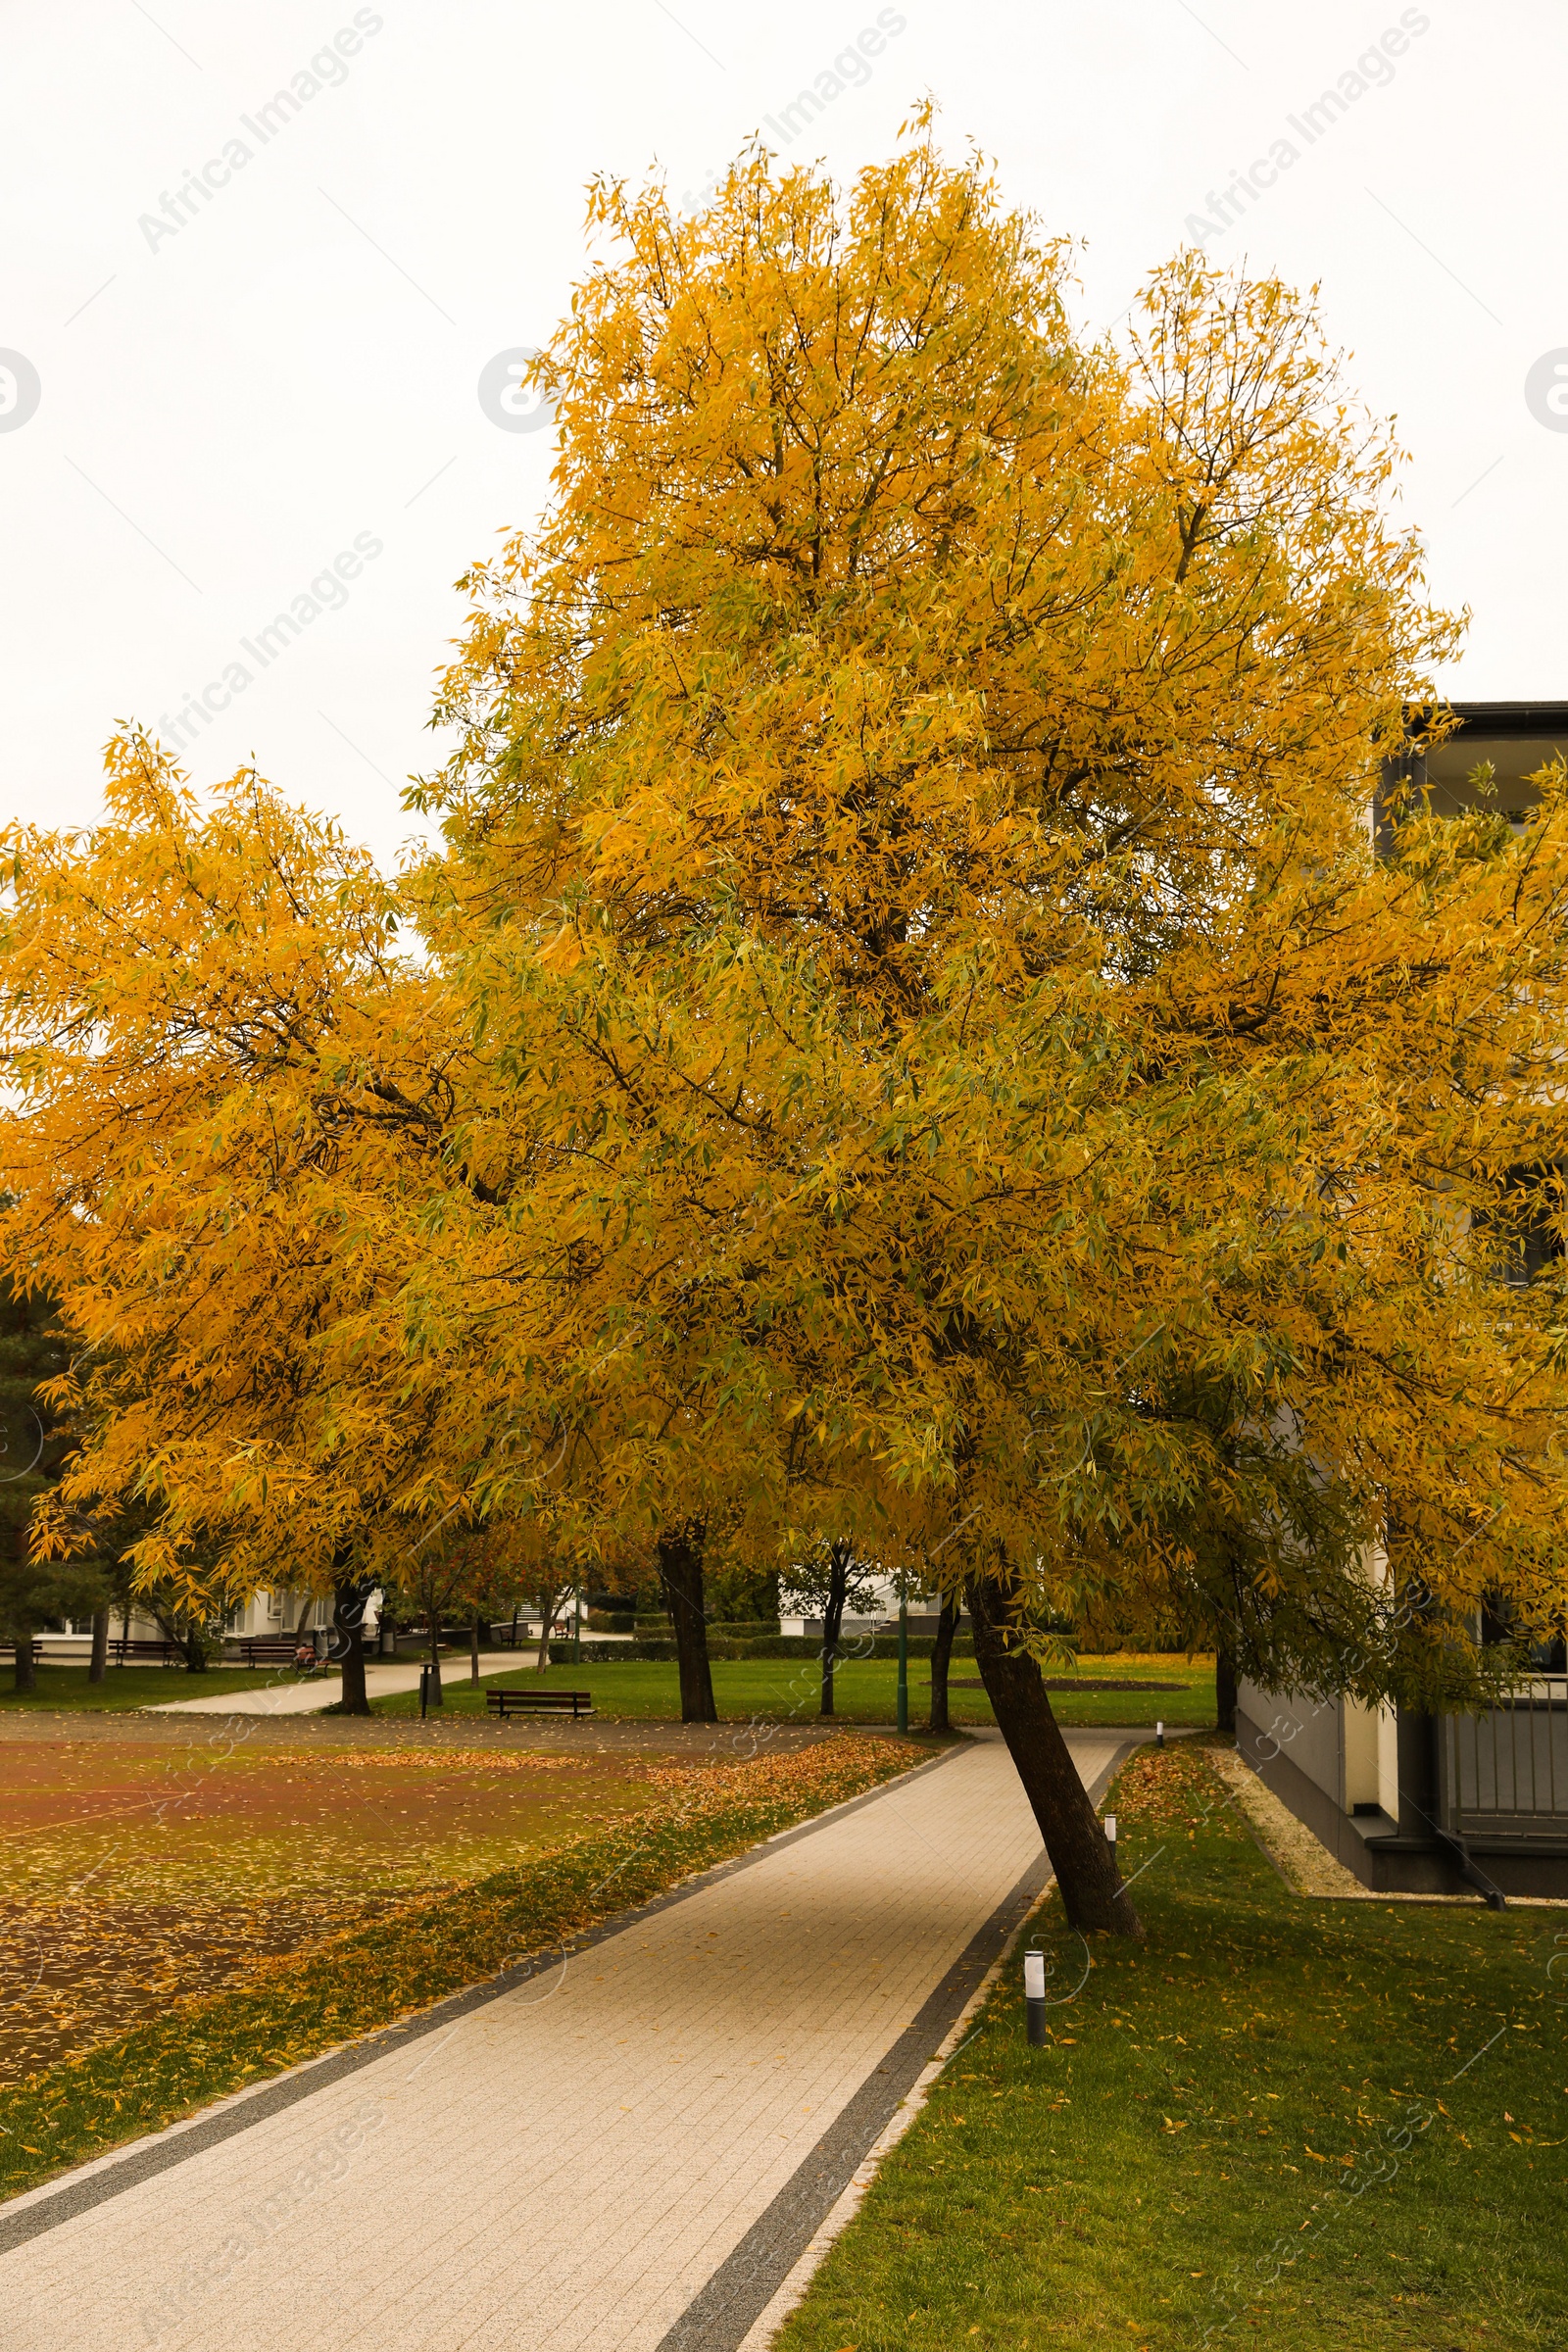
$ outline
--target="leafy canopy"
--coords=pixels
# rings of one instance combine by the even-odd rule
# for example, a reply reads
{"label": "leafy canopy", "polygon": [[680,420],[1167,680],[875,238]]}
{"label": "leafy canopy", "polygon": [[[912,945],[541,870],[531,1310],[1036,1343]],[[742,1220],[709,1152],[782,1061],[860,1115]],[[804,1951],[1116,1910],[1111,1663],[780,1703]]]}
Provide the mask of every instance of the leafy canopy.
{"label": "leafy canopy", "polygon": [[[1389,519],[1396,449],[1349,398],[1308,302],[1180,257],[1149,283],[1124,349],[1075,330],[1066,251],[1004,206],[983,164],[946,165],[925,126],[847,190],[752,155],[697,218],[606,184],[590,210],[610,241],[545,359],[564,431],[551,513],[469,576],[470,620],[437,707],[460,746],[414,801],[441,815],[446,846],[395,891],[325,828],[241,776],[203,816],[144,741],[113,748],[110,820],[86,838],[16,834],[4,996],[28,1246],[93,1350],[77,1495],[137,1488],[166,1501],[172,1547],[225,1524],[303,1561],[409,1519],[500,1517],[572,1558],[608,1555],[697,1515],[741,1556],[780,1562],[825,1532],[951,1585],[978,1565],[1036,1621],[1234,1630],[1253,1670],[1383,1690],[1471,1672],[1470,1621],[1489,1592],[1540,1628],[1564,1606],[1560,1258],[1521,1285],[1509,1237],[1556,1226],[1566,784],[1552,771],[1522,837],[1488,813],[1442,825],[1411,801],[1372,827],[1380,774],[1456,636],[1424,600],[1418,544]],[[426,954],[397,953],[411,911]]]}

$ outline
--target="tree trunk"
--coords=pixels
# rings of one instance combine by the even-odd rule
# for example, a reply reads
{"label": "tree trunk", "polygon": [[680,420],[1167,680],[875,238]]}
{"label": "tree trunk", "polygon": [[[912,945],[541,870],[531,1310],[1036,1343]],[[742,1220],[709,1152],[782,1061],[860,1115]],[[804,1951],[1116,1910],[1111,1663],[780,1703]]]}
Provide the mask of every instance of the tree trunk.
{"label": "tree trunk", "polygon": [[1216,1679],[1217,1728],[1220,1733],[1234,1736],[1236,1728],[1238,1682],[1234,1652],[1222,1629],[1216,1641]]}
{"label": "tree trunk", "polygon": [[685,1528],[659,1538],[657,1547],[662,1591],[672,1619],[677,1651],[682,1722],[717,1722],[708,1650],[704,1584],[703,1533],[690,1523]]}
{"label": "tree trunk", "polygon": [[944,1596],[931,1660],[931,1691],[929,1727],[932,1732],[945,1732],[950,1729],[949,1708],[949,1672],[953,1647],[960,1613],[960,1596],[956,1592]]}
{"label": "tree trunk", "polygon": [[337,1583],[334,1588],[334,1627],[339,1637],[341,1679],[340,1712],[363,1717],[369,1715],[363,1633],[365,1612],[370,1589],[352,1579]]}
{"label": "tree trunk", "polygon": [[470,1622],[470,1683],[477,1684],[479,1680],[480,1623],[476,1614]]}
{"label": "tree trunk", "polygon": [[199,1673],[207,1670],[208,1660],[200,1627],[194,1624],[187,1626],[183,1636],[186,1672]]}
{"label": "tree trunk", "polygon": [[967,1596],[981,1677],[1041,1831],[1070,1924],[1079,1931],[1105,1931],[1141,1938],[1143,1928],[1119,1878],[1115,1860],[1055,1720],[1036,1660],[1009,1644],[1008,1629],[1014,1607],[1011,1593],[997,1578],[976,1575],[969,1580]]}
{"label": "tree trunk", "polygon": [[850,1562],[853,1555],[851,1546],[836,1539],[829,1547],[829,1570],[824,1610],[821,1681],[820,1715],[832,1718],[835,1710],[835,1678],[836,1656],[842,1634],[842,1622],[847,1601]]}
{"label": "tree trunk", "polygon": [[429,1633],[430,1674],[428,1680],[427,1706],[444,1706],[439,1650],[440,1618],[438,1610],[431,1610],[429,1617]]}
{"label": "tree trunk", "polygon": [[36,1687],[35,1662],[35,1645],[31,1631],[18,1634],[15,1642],[15,1689],[19,1691],[32,1691]]}
{"label": "tree trunk", "polygon": [[94,1613],[91,1623],[92,1642],[88,1674],[89,1685],[101,1684],[105,1680],[111,1612],[107,1606]]}
{"label": "tree trunk", "polygon": [[550,1663],[549,1644],[559,1594],[552,1591],[540,1595],[542,1620],[537,1660],[537,1671],[542,1674],[548,1671]]}

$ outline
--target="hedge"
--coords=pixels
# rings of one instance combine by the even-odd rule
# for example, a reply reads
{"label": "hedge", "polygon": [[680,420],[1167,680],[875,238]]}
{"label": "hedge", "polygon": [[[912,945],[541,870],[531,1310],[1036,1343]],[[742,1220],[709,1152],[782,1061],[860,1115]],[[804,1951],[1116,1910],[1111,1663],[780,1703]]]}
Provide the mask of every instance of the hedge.
{"label": "hedge", "polygon": [[[819,1659],[822,1645],[818,1638],[772,1635],[738,1641],[710,1634],[707,1649],[710,1660],[761,1659],[765,1658]],[[678,1654],[674,1640],[596,1641],[586,1636],[581,1642],[580,1659],[583,1664],[608,1664],[627,1660],[674,1661]],[[868,1647],[859,1636],[848,1636],[837,1653],[841,1666],[868,1656],[886,1660],[898,1656],[897,1634],[877,1636]],[[551,1642],[552,1665],[569,1665],[578,1661],[572,1640]],[[934,1646],[934,1637],[909,1636],[907,1649],[910,1658],[929,1658]],[[955,1658],[974,1658],[973,1637],[956,1637],[952,1653]]]}

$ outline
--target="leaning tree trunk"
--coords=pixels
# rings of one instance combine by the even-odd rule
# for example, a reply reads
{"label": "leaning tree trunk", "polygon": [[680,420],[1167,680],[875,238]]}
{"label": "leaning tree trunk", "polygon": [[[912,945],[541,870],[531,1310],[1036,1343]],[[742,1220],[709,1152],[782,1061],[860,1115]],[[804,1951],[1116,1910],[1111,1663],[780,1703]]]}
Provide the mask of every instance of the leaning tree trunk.
{"label": "leaning tree trunk", "polygon": [[28,1632],[18,1632],[15,1642],[15,1689],[19,1691],[32,1691],[36,1686],[35,1663],[35,1646],[32,1633]]}
{"label": "leaning tree trunk", "polygon": [[346,1579],[334,1585],[334,1629],[337,1635],[341,1677],[340,1713],[367,1717],[370,1713],[368,1697],[364,1642],[364,1617],[372,1587],[357,1579]]}
{"label": "leaning tree trunk", "polygon": [[944,1595],[931,1659],[931,1692],[929,1730],[944,1733],[950,1729],[949,1708],[949,1672],[953,1647],[960,1613],[959,1594],[956,1593]]}
{"label": "leaning tree trunk", "polygon": [[105,1680],[111,1611],[106,1607],[95,1612],[91,1621],[92,1643],[88,1673],[89,1685],[101,1684]]}
{"label": "leaning tree trunk", "polygon": [[691,1524],[659,1538],[657,1546],[662,1586],[673,1625],[678,1663],[682,1722],[717,1722],[708,1648],[705,1601],[703,1537]]}
{"label": "leaning tree trunk", "polygon": [[1041,1831],[1070,1924],[1079,1931],[1106,1931],[1141,1938],[1143,1926],[1121,1883],[1113,1854],[1054,1718],[1037,1662],[1009,1642],[1013,1597],[1000,1579],[977,1575],[968,1580],[967,1595],[981,1678]]}

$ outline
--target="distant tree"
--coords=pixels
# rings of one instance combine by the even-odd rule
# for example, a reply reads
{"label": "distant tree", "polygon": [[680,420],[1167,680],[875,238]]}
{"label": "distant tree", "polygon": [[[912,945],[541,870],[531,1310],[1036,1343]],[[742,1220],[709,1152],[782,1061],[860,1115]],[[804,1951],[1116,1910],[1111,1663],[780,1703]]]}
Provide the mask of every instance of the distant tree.
{"label": "distant tree", "polygon": [[[81,1517],[142,1509],[145,1522],[124,1555],[139,1604],[157,1607],[198,1667],[201,1633],[247,1592],[271,1584],[331,1600],[346,1710],[366,1711],[362,1626],[379,1546],[405,1545],[461,1500],[393,1300],[404,1268],[387,1231],[393,1200],[421,1205],[449,1180],[441,1148],[458,1047],[437,1012],[440,989],[399,943],[399,902],[366,857],[244,771],[200,805],[161,747],[136,731],[110,745],[104,821],[80,832],[10,831],[0,900],[0,1039],[12,1084],[0,1120],[19,1216],[6,1219],[9,1267],[40,1266],[79,1346],[64,1405],[85,1436],[38,1533],[53,1557],[73,1556]],[[400,1236],[416,1258],[429,1244],[412,1226]]]}
{"label": "distant tree", "polygon": [[931,1688],[929,1727],[933,1732],[949,1730],[949,1676],[954,1642],[961,1612],[961,1597],[956,1592],[945,1592],[942,1597],[938,1626],[931,1658]]}
{"label": "distant tree", "polygon": [[876,1596],[873,1565],[858,1556],[854,1540],[848,1537],[822,1538],[789,1573],[787,1586],[806,1615],[822,1617],[823,1631],[820,1657],[820,1714],[828,1718],[835,1713],[835,1671],[845,1613],[860,1614],[873,1608]]}
{"label": "distant tree", "polygon": [[36,1559],[30,1542],[35,1504],[55,1488],[74,1444],[70,1431],[39,1394],[40,1386],[60,1378],[69,1367],[70,1342],[47,1296],[25,1293],[0,1276],[0,1630],[14,1647],[16,1689],[25,1690],[35,1688],[35,1633],[55,1620],[92,1615],[104,1600],[104,1580],[97,1558]]}
{"label": "distant tree", "polygon": [[433,1706],[445,1705],[441,1677],[440,1637],[443,1626],[471,1612],[472,1596],[484,1574],[483,1550],[471,1528],[445,1529],[438,1527],[406,1543],[387,1574],[399,1614],[424,1624],[430,1669],[428,1701]]}
{"label": "distant tree", "polygon": [[771,1623],[775,1630],[780,1613],[781,1573],[776,1567],[760,1569],[744,1565],[713,1570],[708,1578],[710,1622]]}

